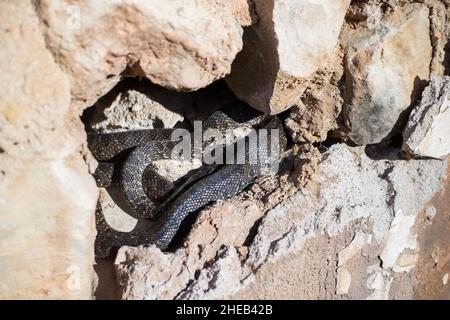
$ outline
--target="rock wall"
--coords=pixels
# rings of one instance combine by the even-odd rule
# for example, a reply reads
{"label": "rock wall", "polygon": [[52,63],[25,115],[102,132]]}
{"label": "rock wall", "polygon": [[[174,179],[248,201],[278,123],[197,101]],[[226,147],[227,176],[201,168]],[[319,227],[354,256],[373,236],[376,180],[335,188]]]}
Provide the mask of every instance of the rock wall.
{"label": "rock wall", "polygon": [[[4,0],[0,4],[0,185],[0,298],[79,299],[209,299],[232,298],[259,299],[383,299],[448,298],[450,209],[448,205],[450,136],[450,2],[446,0],[235,0],[223,1],[199,0],[149,1],[134,0],[94,1]],[[91,175],[97,165],[86,145],[86,131],[110,132],[134,129],[182,126],[195,119],[202,119],[228,102],[240,100],[265,113],[281,115],[291,143],[279,174],[263,178],[239,195],[202,209],[175,251],[164,252],[154,247],[121,247],[116,256],[105,259],[94,258],[95,214],[97,200],[111,226],[127,232],[142,222],[129,215],[114,190],[98,189]],[[174,180],[199,165],[161,163],[157,169]]]}

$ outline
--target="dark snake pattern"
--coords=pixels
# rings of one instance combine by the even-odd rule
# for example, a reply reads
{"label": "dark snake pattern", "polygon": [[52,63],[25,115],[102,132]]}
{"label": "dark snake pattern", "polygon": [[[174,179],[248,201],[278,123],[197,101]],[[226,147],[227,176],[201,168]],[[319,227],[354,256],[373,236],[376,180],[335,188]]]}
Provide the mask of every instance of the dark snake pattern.
{"label": "dark snake pattern", "polygon": [[[96,212],[97,236],[95,249],[97,257],[107,257],[113,248],[125,245],[134,246],[153,244],[162,249],[166,249],[173,239],[186,217],[211,202],[228,198],[238,194],[262,174],[262,166],[267,166],[267,162],[260,161],[262,146],[250,146],[248,140],[244,138],[244,147],[245,161],[240,164],[227,164],[219,166],[207,166],[189,179],[181,186],[175,189],[173,183],[161,176],[153,170],[152,164],[155,160],[170,159],[172,151],[178,141],[174,142],[170,139],[174,129],[150,129],[111,133],[88,133],[88,145],[95,158],[100,162],[94,176],[99,187],[108,187],[115,183],[121,186],[125,199],[136,215],[142,218],[154,218],[157,226],[153,233],[149,230],[122,232],[113,229],[106,223],[99,204]],[[280,129],[279,143],[282,151],[286,143],[281,121],[276,117],[270,117],[247,107],[232,105],[216,112],[204,122],[204,130],[217,129],[224,134],[226,130],[244,127],[274,129]],[[115,158],[126,152],[125,159],[120,163]],[[255,163],[247,161],[253,156],[259,160]],[[204,141],[202,148],[208,145],[212,141]],[[157,201],[165,196],[166,200],[162,202]],[[270,143],[270,129],[268,142]]]}

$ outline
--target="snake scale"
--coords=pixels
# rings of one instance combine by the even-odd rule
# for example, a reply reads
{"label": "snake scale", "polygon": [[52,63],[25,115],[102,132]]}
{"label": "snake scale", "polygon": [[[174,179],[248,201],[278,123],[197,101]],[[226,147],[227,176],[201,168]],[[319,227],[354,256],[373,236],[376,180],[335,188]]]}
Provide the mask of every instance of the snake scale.
{"label": "snake scale", "polygon": [[[95,248],[97,257],[107,257],[113,248],[125,245],[134,246],[153,244],[163,250],[168,247],[184,220],[190,215],[211,202],[228,198],[238,194],[257,178],[264,174],[264,167],[268,165],[261,153],[264,148],[270,148],[270,129],[266,145],[262,146],[259,140],[257,145],[250,145],[249,139],[241,138],[245,161],[229,164],[205,166],[176,189],[173,183],[157,173],[152,165],[154,161],[172,158],[172,151],[179,141],[173,141],[172,136],[174,129],[145,129],[111,133],[88,133],[88,147],[99,163],[94,176],[99,187],[108,187],[117,183],[121,188],[126,201],[138,217],[155,221],[157,229],[125,232],[115,230],[109,226],[101,212],[100,204],[97,205],[96,221],[98,233]],[[225,134],[230,134],[230,129],[253,128],[279,129],[277,146],[282,150],[286,142],[281,122],[276,116],[268,116],[244,105],[229,105],[211,115],[203,124],[203,130],[216,129]],[[202,151],[212,142],[206,139],[202,143]],[[257,159],[256,163],[248,160]],[[225,153],[225,143],[222,147]]]}

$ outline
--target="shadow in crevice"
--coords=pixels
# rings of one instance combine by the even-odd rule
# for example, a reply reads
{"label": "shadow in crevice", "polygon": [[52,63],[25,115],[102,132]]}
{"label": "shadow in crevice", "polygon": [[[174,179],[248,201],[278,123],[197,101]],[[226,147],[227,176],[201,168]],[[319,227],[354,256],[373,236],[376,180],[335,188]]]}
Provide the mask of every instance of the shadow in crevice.
{"label": "shadow in crevice", "polygon": [[450,39],[445,46],[444,49],[444,63],[443,61],[444,69],[444,75],[450,76]]}
{"label": "shadow in crevice", "polygon": [[120,299],[120,290],[116,276],[115,268],[114,263],[115,258],[113,257],[103,259],[96,259],[96,264],[94,265],[94,269],[96,273],[98,278],[98,283],[94,295],[95,299],[100,300],[116,300]]}
{"label": "shadow in crevice", "polygon": [[391,139],[388,139],[378,144],[368,145],[365,147],[364,151],[367,157],[373,160],[407,160],[403,156],[401,149],[397,146],[398,144],[399,138],[401,138],[401,135],[397,135]]}
{"label": "shadow in crevice", "polygon": [[419,104],[422,93],[429,81],[420,79],[417,75],[414,80],[413,89],[410,98],[411,103],[409,107],[402,111],[389,134],[379,143],[371,145],[366,145],[365,152],[368,157],[374,160],[406,160],[405,154],[401,150],[403,142],[403,131],[407,123],[412,110]]}

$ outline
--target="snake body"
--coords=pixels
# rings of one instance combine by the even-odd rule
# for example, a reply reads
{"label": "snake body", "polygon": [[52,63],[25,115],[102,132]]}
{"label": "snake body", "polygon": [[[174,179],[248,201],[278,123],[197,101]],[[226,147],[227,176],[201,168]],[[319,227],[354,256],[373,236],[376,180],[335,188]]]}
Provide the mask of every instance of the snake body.
{"label": "snake body", "polygon": [[[261,175],[262,162],[251,163],[247,160],[252,156],[258,157],[260,146],[252,148],[244,137],[245,156],[246,162],[238,164],[227,164],[220,166],[211,166],[195,175],[182,186],[175,190],[172,183],[152,170],[152,163],[156,160],[169,159],[173,149],[177,143],[170,139],[174,129],[150,129],[111,133],[88,133],[88,146],[93,154],[100,163],[94,175],[99,186],[104,187],[117,183],[121,186],[126,200],[136,215],[142,218],[156,218],[157,229],[152,232],[148,230],[125,232],[116,231],[109,226],[98,208],[97,213],[97,224],[98,234],[96,242],[96,256],[103,257],[108,256],[112,248],[125,245],[134,246],[145,244],[153,244],[162,249],[166,249],[173,239],[186,217],[211,202],[228,198],[236,195]],[[232,128],[263,126],[265,128],[282,128],[280,120],[275,117],[269,117],[251,109],[242,110],[241,106],[230,106],[213,114],[205,122],[204,129],[218,129],[222,131]],[[123,153],[127,153],[122,163],[113,161]],[[157,200],[169,195],[172,190],[172,194],[162,203]],[[284,143],[284,134],[281,135],[281,148]]]}

